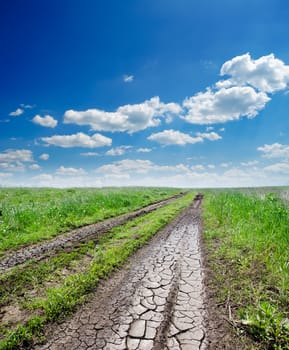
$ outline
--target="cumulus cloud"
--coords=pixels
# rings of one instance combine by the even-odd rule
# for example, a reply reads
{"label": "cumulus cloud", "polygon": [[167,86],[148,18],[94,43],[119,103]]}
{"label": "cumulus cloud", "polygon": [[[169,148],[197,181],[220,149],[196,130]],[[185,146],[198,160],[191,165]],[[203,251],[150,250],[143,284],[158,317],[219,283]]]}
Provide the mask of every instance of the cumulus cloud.
{"label": "cumulus cloud", "polygon": [[11,150],[9,149],[1,153],[0,154],[0,161],[9,162],[19,161],[24,162],[32,162],[33,160],[33,156],[31,151],[29,150],[22,149],[20,150]]}
{"label": "cumulus cloud", "polygon": [[275,144],[266,144],[263,146],[257,148],[257,150],[263,153],[263,157],[268,158],[288,158],[289,160],[289,145],[285,145],[277,143],[273,143]]}
{"label": "cumulus cloud", "polygon": [[35,175],[32,179],[34,180],[41,181],[51,181],[53,178],[54,177],[50,174],[41,174],[36,176]]}
{"label": "cumulus cloud", "polygon": [[40,140],[52,145],[65,148],[80,147],[91,148],[95,148],[105,146],[110,146],[112,142],[111,138],[106,137],[100,134],[95,134],[91,136],[80,132],[75,134],[69,135],[55,135],[51,137],[45,137]]}
{"label": "cumulus cloud", "polygon": [[89,157],[92,156],[99,156],[99,153],[95,152],[83,152],[85,153],[80,153],[80,155]]}
{"label": "cumulus cloud", "polygon": [[192,144],[205,141],[203,140],[207,139],[211,141],[215,141],[223,138],[215,132],[206,133],[202,133],[198,132],[196,137],[193,137],[187,134],[174,130],[164,130],[164,131],[150,135],[148,138],[149,140],[157,142],[163,145],[180,145],[182,146],[188,144]]}
{"label": "cumulus cloud", "polygon": [[145,174],[149,172],[164,172],[183,173],[189,171],[188,167],[182,164],[172,166],[166,165],[158,165],[154,163],[149,160],[140,160],[124,159],[124,160],[113,162],[114,163],[104,165],[96,169],[97,173],[110,174]]}
{"label": "cumulus cloud", "polygon": [[281,162],[279,163],[273,164],[268,166],[264,168],[264,171],[276,173],[281,173],[288,174],[289,176],[289,163],[287,162]]}
{"label": "cumulus cloud", "polygon": [[69,110],[64,113],[64,123],[70,123],[80,125],[89,125],[93,130],[104,131],[109,131],[113,132],[118,131],[133,133],[137,131],[147,129],[145,128],[158,126],[161,122],[161,117],[166,117],[172,114],[177,114],[181,112],[181,107],[175,103],[162,103],[158,97],[154,97],[139,104],[132,104],[121,106],[114,112],[109,112],[97,109],[89,109],[85,111],[81,111]]}
{"label": "cumulus cloud", "polygon": [[39,157],[39,159],[44,160],[48,160],[49,158],[49,154],[45,153],[41,154]]}
{"label": "cumulus cloud", "polygon": [[257,165],[259,162],[260,161],[254,160],[253,161],[243,162],[240,163],[242,166],[249,167]]}
{"label": "cumulus cloud", "polygon": [[35,108],[35,106],[28,104],[20,104],[20,107],[26,109],[32,109],[34,106]]}
{"label": "cumulus cloud", "polygon": [[17,108],[16,110],[8,114],[11,116],[19,116],[23,114],[24,112],[24,110],[20,108]]}
{"label": "cumulus cloud", "polygon": [[183,133],[182,132],[170,129],[171,130],[165,130],[161,132],[155,133],[149,136],[148,139],[149,140],[157,142],[163,145],[180,145],[182,146],[188,144],[192,144],[200,142],[204,141],[203,140],[203,138],[199,136],[197,137],[191,137],[190,135]]}
{"label": "cumulus cloud", "polygon": [[124,75],[123,77],[123,81],[126,83],[133,82],[134,80],[134,76],[132,75]]}
{"label": "cumulus cloud", "polygon": [[4,173],[0,172],[0,177],[1,179],[8,178],[12,177],[14,175],[11,173]]}
{"label": "cumulus cloud", "polygon": [[228,79],[221,80],[216,83],[213,88],[207,88],[206,92],[201,92],[191,97],[187,98],[183,101],[183,106],[185,110],[183,117],[187,122],[195,124],[205,124],[224,123],[229,121],[238,120],[243,117],[254,118],[265,106],[270,99],[268,95],[280,90],[285,90],[289,84],[289,66],[284,64],[284,62],[278,59],[272,54],[253,60],[248,52],[247,54],[235,57],[222,65],[220,73],[223,76],[228,75]]}
{"label": "cumulus cloud", "polygon": [[8,149],[0,154],[0,168],[1,168],[8,171],[24,171],[25,167],[23,163],[26,163],[33,162],[33,155],[31,151],[23,149],[19,150],[12,150]]}
{"label": "cumulus cloud", "polygon": [[222,123],[234,120],[237,120],[245,116],[249,118],[254,118],[265,106],[270,99],[265,92],[258,92],[249,86],[235,86],[228,88],[221,88],[220,90],[214,91],[212,89],[208,88],[206,92],[197,94],[183,101],[183,106],[187,109],[187,113],[182,118],[190,123],[197,124],[207,124]]}
{"label": "cumulus cloud", "polygon": [[199,137],[203,139],[207,139],[211,141],[214,141],[222,139],[222,137],[218,134],[216,132],[202,133],[198,132],[197,135]]}
{"label": "cumulus cloud", "polygon": [[[279,59],[275,58],[274,54],[263,56],[256,60],[252,59],[249,53],[243,55],[234,57],[234,58],[224,63],[221,69],[221,75],[230,75],[231,79],[223,81],[223,84],[243,85],[248,84],[261,91],[268,93],[272,93],[276,91],[286,89],[289,82],[289,66],[284,64],[284,62]],[[220,87],[221,81],[219,85]]]}
{"label": "cumulus cloud", "polygon": [[44,127],[56,128],[55,127],[57,126],[58,122],[58,121],[51,116],[49,115],[47,115],[43,117],[39,116],[41,115],[36,115],[32,120],[33,123],[40,125]]}
{"label": "cumulus cloud", "polygon": [[34,170],[39,170],[40,168],[41,167],[37,164],[33,164],[29,166],[29,169]]}
{"label": "cumulus cloud", "polygon": [[77,175],[77,176],[86,174],[86,172],[85,170],[81,168],[77,168],[69,167],[60,166],[56,171],[57,176],[58,175],[73,176]]}
{"label": "cumulus cloud", "polygon": [[191,166],[191,170],[196,171],[203,171],[205,169],[203,165],[199,164]]}
{"label": "cumulus cloud", "polygon": [[138,148],[136,151],[139,153],[148,153],[152,151],[152,149],[150,148]]}
{"label": "cumulus cloud", "polygon": [[113,148],[109,150],[105,153],[105,155],[112,156],[120,156],[125,154],[128,149],[132,148],[132,146],[118,146],[120,147]]}

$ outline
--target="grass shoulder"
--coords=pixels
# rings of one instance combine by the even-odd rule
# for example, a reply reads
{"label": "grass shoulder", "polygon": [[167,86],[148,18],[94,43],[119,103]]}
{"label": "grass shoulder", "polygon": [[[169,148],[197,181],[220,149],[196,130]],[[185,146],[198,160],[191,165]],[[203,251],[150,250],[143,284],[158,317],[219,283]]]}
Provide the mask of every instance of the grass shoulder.
{"label": "grass shoulder", "polygon": [[207,261],[209,265],[212,286],[215,292],[216,304],[225,306],[225,319],[231,324],[239,338],[250,349],[289,349],[289,274],[288,257],[289,237],[288,204],[271,193],[264,196],[260,196],[231,191],[226,192],[207,192],[204,207],[204,233],[205,243],[208,254]]}

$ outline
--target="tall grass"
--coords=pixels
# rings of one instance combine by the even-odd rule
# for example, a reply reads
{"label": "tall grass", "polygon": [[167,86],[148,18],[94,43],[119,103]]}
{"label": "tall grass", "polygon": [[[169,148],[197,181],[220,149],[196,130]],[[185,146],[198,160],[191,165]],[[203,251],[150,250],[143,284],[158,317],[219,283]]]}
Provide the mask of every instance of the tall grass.
{"label": "tall grass", "polygon": [[272,193],[266,194],[261,200],[260,196],[247,195],[236,192],[224,192],[207,195],[205,206],[205,237],[210,253],[209,260],[214,271],[216,285],[222,286],[218,288],[219,298],[225,300],[229,295],[233,306],[243,326],[252,336],[260,342],[261,349],[289,349],[289,307],[288,303],[289,297],[289,216],[288,205]]}
{"label": "tall grass", "polygon": [[72,228],[88,224],[125,213],[153,202],[170,196],[180,191],[172,189],[144,188],[125,188],[111,189],[67,189],[63,190],[55,189],[0,189],[0,253],[8,249],[14,248],[20,245],[29,244],[40,240],[49,238]]}

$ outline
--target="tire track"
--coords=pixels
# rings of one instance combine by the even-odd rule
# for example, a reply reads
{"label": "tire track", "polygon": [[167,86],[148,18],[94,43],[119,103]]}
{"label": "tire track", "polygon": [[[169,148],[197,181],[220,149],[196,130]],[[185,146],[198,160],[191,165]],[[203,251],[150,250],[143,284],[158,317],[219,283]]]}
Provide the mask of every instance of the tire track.
{"label": "tire track", "polygon": [[162,349],[183,350],[206,349],[204,291],[200,249],[199,245],[201,197],[195,199],[194,203],[151,240],[150,244],[140,249],[130,261],[130,267],[126,270],[119,271],[110,278],[99,285],[92,300],[83,307],[79,309],[71,319],[57,326],[53,326],[47,334],[47,342],[35,345],[34,349],[39,350],[77,349],[90,350],[158,350]]}

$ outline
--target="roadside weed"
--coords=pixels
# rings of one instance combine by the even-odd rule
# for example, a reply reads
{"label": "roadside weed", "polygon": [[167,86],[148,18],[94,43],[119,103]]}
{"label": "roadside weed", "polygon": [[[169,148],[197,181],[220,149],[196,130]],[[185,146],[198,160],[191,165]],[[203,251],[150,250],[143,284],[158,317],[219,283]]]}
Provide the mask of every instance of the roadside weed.
{"label": "roadside weed", "polygon": [[289,285],[289,209],[288,202],[282,200],[273,193],[268,193],[261,196],[256,192],[252,194],[248,190],[246,194],[233,190],[229,191],[207,191],[204,204],[205,240],[209,255],[208,259],[212,271],[218,302],[229,304],[234,313],[234,322],[244,329],[258,341],[255,345],[261,344],[261,349],[288,349]]}

